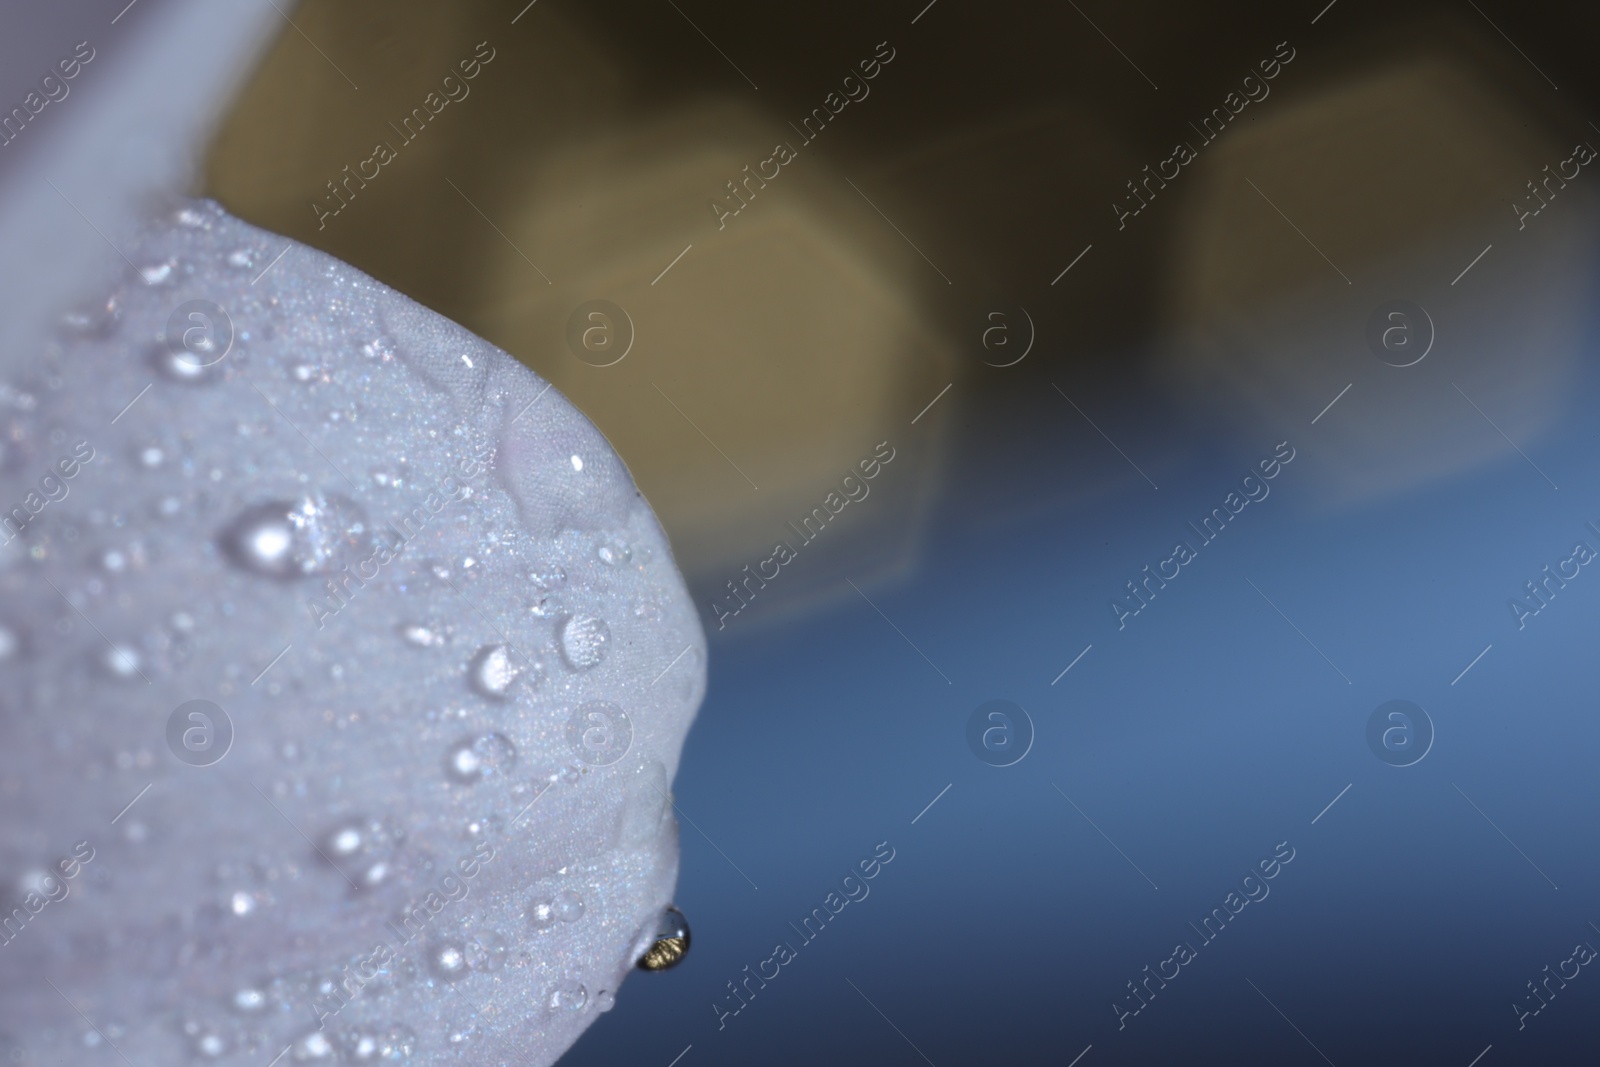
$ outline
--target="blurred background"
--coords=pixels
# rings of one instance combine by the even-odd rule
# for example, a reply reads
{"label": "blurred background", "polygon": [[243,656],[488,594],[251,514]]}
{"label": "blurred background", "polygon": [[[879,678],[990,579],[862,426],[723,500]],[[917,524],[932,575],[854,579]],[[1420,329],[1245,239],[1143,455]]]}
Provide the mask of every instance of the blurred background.
{"label": "blurred background", "polygon": [[[1575,944],[1600,944],[1600,863],[1593,852],[1597,590],[1567,563],[1579,541],[1600,552],[1595,351],[1599,9],[1581,4],[1327,3],[816,4],[305,1],[231,107],[211,147],[204,191],[246,220],[328,251],[502,346],[564,392],[613,442],[668,531],[711,638],[710,688],[676,784],[685,849],[678,901],[694,927],[694,952],[675,972],[635,977],[565,1063],[1154,1063],[1565,1063],[1592,1060],[1600,978],[1572,977]],[[839,902],[841,878],[889,852],[863,900]],[[797,927],[816,909],[839,910],[812,941]]]}

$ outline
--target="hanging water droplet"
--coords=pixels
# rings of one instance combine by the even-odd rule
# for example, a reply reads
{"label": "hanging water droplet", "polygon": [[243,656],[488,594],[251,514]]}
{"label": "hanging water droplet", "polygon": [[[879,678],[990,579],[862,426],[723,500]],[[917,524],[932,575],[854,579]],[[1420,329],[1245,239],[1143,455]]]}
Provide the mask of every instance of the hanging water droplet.
{"label": "hanging water droplet", "polygon": [[588,995],[586,987],[580,983],[562,983],[552,988],[548,1000],[549,1008],[559,1011],[580,1011],[587,1005]]}
{"label": "hanging water droplet", "polygon": [[651,943],[639,960],[637,965],[641,970],[654,971],[665,970],[677,965],[686,955],[690,946],[690,931],[686,918],[681,911],[674,906],[669,906],[663,910],[650,936]]}
{"label": "hanging water droplet", "polygon": [[472,784],[485,778],[504,774],[510,770],[516,759],[516,746],[501,733],[489,733],[473,739],[462,740],[448,749],[445,762],[447,775],[458,784]]}
{"label": "hanging water droplet", "polygon": [[473,690],[483,697],[498,700],[504,700],[510,687],[520,671],[512,664],[507,646],[500,644],[492,644],[480,648],[471,661],[468,668],[468,679]]}
{"label": "hanging water droplet", "polygon": [[259,574],[282,578],[334,572],[341,563],[359,556],[369,540],[365,512],[352,501],[339,494],[307,494],[294,501],[273,501],[247,508],[222,535],[222,546],[235,563]]}
{"label": "hanging water droplet", "polygon": [[614,992],[607,990],[600,990],[595,997],[595,1005],[597,1012],[603,1013],[611,1010],[615,1007],[616,999]]}
{"label": "hanging water droplet", "polygon": [[563,658],[573,670],[587,670],[599,664],[604,657],[611,636],[607,623],[600,617],[578,614],[567,617],[559,626],[559,640]]}
{"label": "hanging water droplet", "polygon": [[469,966],[464,947],[458,942],[448,941],[436,944],[429,950],[428,961],[430,969],[436,976],[446,979],[453,979],[465,973]]}

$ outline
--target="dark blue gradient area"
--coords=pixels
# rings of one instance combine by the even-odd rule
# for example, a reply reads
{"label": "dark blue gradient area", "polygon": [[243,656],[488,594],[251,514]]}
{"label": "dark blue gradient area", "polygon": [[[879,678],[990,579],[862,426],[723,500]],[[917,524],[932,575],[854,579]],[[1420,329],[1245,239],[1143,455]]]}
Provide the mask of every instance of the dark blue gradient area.
{"label": "dark blue gradient area", "polygon": [[[1152,405],[1106,410],[1102,422],[1160,467],[1156,491],[1047,389],[1002,410],[970,412],[922,553],[904,580],[847,592],[828,609],[713,644],[712,687],[677,782],[684,859],[678,900],[694,926],[694,951],[677,971],[629,980],[614,1015],[591,1028],[567,1062],[684,1064],[981,1063],[1109,1063],[1468,1063],[1492,1046],[1482,1063],[1590,1063],[1600,1002],[1600,970],[1581,961],[1600,941],[1600,864],[1593,848],[1600,581],[1584,568],[1520,629],[1507,601],[1579,540],[1600,547],[1596,432],[1582,402],[1534,447],[1366,504],[1330,508],[1313,493],[1334,417],[1303,426],[1266,499],[1250,504],[1120,631],[1110,600],[1214,504],[1276,441],[1236,448]],[[1013,766],[988,766],[967,747],[968,716],[991,698],[1020,704],[1036,729],[1031,751]],[[1412,766],[1392,766],[1367,745],[1368,716],[1395,698],[1415,702],[1433,722],[1433,747]],[[1038,487],[1033,503],[1002,519],[983,501],[1006,465],[1007,482]],[[894,851],[869,882],[846,879],[876,849]],[[1334,412],[1359,424],[1369,397],[1354,392]],[[814,933],[801,922],[831,899],[841,909]],[[1107,472],[1121,481],[1109,492],[1088,489]]]}

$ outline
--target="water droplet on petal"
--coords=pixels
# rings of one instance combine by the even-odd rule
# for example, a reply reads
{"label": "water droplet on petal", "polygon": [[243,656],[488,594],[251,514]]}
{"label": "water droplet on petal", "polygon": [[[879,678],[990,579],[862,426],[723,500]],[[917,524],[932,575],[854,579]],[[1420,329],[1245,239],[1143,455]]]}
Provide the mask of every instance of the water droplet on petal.
{"label": "water droplet on petal", "polygon": [[256,255],[254,250],[249,248],[239,248],[229,253],[226,258],[228,263],[233,267],[247,270],[253,268],[256,263]]}
{"label": "water droplet on petal", "polygon": [[200,1027],[196,1024],[191,1023],[184,1028],[189,1032],[194,1053],[200,1059],[214,1059],[220,1057],[229,1050],[228,1044],[222,1035],[214,1030]]}
{"label": "water droplet on petal", "polygon": [[385,820],[351,817],[337,824],[322,837],[317,851],[359,889],[372,889],[386,881],[395,871],[394,861],[405,834],[393,823]]}
{"label": "water droplet on petal", "polygon": [[630,548],[624,543],[619,541],[601,542],[596,551],[596,556],[604,563],[612,567],[626,565],[631,559],[632,554]]}
{"label": "water droplet on petal", "polygon": [[552,988],[548,1000],[549,1008],[559,1011],[580,1011],[587,1005],[588,995],[586,987],[580,983],[562,983]]}
{"label": "water droplet on petal", "polygon": [[394,358],[396,350],[395,342],[390,338],[383,335],[362,345],[361,352],[365,357],[386,362]]}
{"label": "water droplet on petal", "polygon": [[607,623],[599,617],[579,614],[568,616],[560,625],[559,638],[562,655],[567,664],[575,670],[587,670],[599,664],[604,657],[610,638],[610,632]]}
{"label": "water droplet on petal", "polygon": [[87,305],[70,310],[62,316],[61,323],[63,331],[70,336],[87,339],[108,337],[117,325],[120,310],[117,299],[113,298],[103,303]]}
{"label": "water droplet on petal", "polygon": [[245,987],[236,991],[231,999],[231,1004],[234,1010],[242,1014],[256,1014],[264,1010],[267,1006],[267,995],[263,990],[253,987]]}
{"label": "water droplet on petal", "polygon": [[551,898],[535,900],[528,909],[530,924],[537,929],[547,929],[559,922],[572,923],[581,918],[586,910],[586,906],[581,896],[570,890],[562,890]]}
{"label": "water droplet on petal", "polygon": [[467,941],[463,948],[466,955],[467,964],[473,971],[493,972],[501,970],[509,958],[511,950],[510,945],[506,938],[493,931],[486,931],[475,936]]}
{"label": "water droplet on petal", "polygon": [[469,964],[464,948],[460,943],[452,941],[437,943],[429,950],[428,963],[431,971],[440,978],[450,979],[460,976],[467,971]]}
{"label": "water droplet on petal", "polygon": [[337,828],[329,834],[325,848],[331,857],[340,858],[352,856],[359,852],[365,843],[358,822]]}
{"label": "water droplet on petal", "polygon": [[510,740],[500,733],[489,733],[474,739],[462,740],[448,750],[445,762],[447,775],[454,781],[461,784],[472,784],[483,779],[508,772],[516,761],[516,747]]}
{"label": "water droplet on petal", "polygon": [[581,896],[570,890],[563,890],[556,895],[553,902],[553,906],[556,917],[563,922],[572,923],[582,917],[586,909],[585,904]]}
{"label": "water droplet on petal", "polygon": [[154,286],[164,285],[173,279],[176,267],[176,260],[168,260],[149,264],[139,268],[139,273],[142,279],[147,285]]}
{"label": "water droplet on petal", "polygon": [[534,569],[529,574],[529,579],[540,592],[552,592],[558,590],[566,584],[567,576],[564,568],[556,565],[552,565]]}
{"label": "water droplet on petal", "polygon": [[222,545],[236,564],[260,574],[282,578],[334,572],[343,563],[359,556],[369,540],[365,512],[351,500],[340,495],[316,493],[303,496],[294,501],[273,501],[247,508],[223,533]]}
{"label": "water droplet on petal", "polygon": [[323,1032],[319,1030],[312,1030],[294,1041],[291,1047],[291,1057],[297,1061],[331,1061],[334,1057],[335,1051],[334,1047]]}
{"label": "water droplet on petal", "polygon": [[342,1036],[341,1043],[349,1060],[358,1063],[369,1063],[378,1060],[379,1038],[375,1034],[359,1031],[354,1031]]}
{"label": "water droplet on petal", "polygon": [[184,384],[206,384],[219,379],[223,373],[221,360],[208,362],[198,354],[181,347],[175,352],[170,345],[162,344],[151,349],[151,360],[156,371],[169,381]]}
{"label": "water droplet on petal", "polygon": [[421,624],[403,624],[400,628],[400,633],[403,639],[409,644],[416,647],[436,647],[444,644],[444,638],[439,632]]}
{"label": "water droplet on petal", "polygon": [[380,1041],[379,1052],[379,1060],[391,1063],[408,1061],[412,1056],[417,1044],[417,1035],[412,1029],[402,1024],[396,1024],[387,1029]]}
{"label": "water droplet on petal", "polygon": [[100,661],[106,673],[112,677],[124,680],[138,678],[143,661],[138,649],[126,644],[113,644],[103,651]]}
{"label": "water droplet on petal", "polygon": [[468,679],[473,690],[483,697],[498,700],[505,699],[510,686],[519,674],[518,670],[511,662],[508,648],[502,644],[492,644],[480,648],[473,658],[468,669]]}

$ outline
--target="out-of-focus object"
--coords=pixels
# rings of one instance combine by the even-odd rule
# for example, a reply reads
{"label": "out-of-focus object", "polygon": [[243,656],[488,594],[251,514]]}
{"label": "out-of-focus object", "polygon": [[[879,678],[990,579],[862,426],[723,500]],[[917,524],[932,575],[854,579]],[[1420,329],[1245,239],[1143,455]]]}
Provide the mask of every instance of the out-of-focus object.
{"label": "out-of-focus object", "polygon": [[[1600,143],[1581,120],[1534,110],[1471,69],[1466,48],[1444,54],[1413,54],[1294,102],[1267,97],[1245,112],[1255,121],[1224,129],[1213,145],[1196,136],[1203,155],[1174,182],[1197,182],[1170,274],[1169,327],[1172,333],[1161,375],[1174,391],[1204,403],[1233,430],[1317,442],[1305,451],[1321,499],[1329,504],[1365,501],[1438,480],[1531,446],[1561,412],[1579,367],[1579,341],[1595,281],[1595,210],[1560,178],[1538,187],[1581,142]],[[1552,193],[1544,218],[1521,219],[1511,205]],[[1157,195],[1148,212],[1177,206]],[[1586,167],[1574,184],[1600,181]]]}

